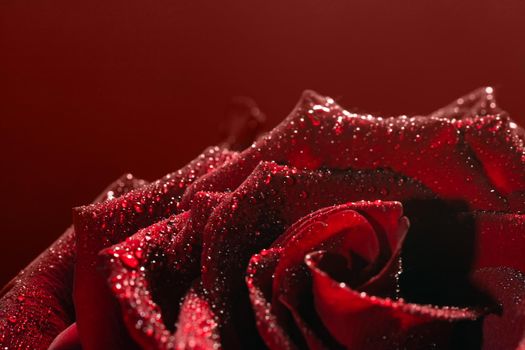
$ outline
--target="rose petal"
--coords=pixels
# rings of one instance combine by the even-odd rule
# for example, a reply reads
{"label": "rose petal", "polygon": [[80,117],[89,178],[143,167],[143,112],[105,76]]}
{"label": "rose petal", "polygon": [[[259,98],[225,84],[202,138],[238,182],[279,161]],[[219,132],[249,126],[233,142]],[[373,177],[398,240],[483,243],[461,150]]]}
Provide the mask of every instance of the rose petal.
{"label": "rose petal", "polygon": [[[382,257],[381,268],[389,260],[394,250],[400,246],[408,229],[408,222],[406,218],[400,221],[402,210],[401,204],[397,202],[356,202],[319,210],[312,215],[295,223],[285,234],[290,238],[280,244],[283,248],[284,252],[275,271],[273,283],[273,296],[274,300],[280,296],[279,289],[285,277],[293,267],[303,263],[305,255],[314,250],[324,249],[334,253],[346,256],[351,252],[366,260],[369,265]],[[338,237],[333,247],[327,244],[330,240]],[[382,250],[380,253],[380,241]]]}
{"label": "rose petal", "polygon": [[[217,288],[218,283],[227,290],[236,288],[228,282],[232,278],[237,278],[239,270],[245,267],[251,255],[266,247],[291,224],[303,216],[325,206],[356,200],[382,199],[387,200],[394,198],[401,199],[433,198],[433,194],[413,181],[405,179],[387,171],[305,171],[269,163],[262,163],[237,191],[226,196],[212,214],[204,232],[203,273],[203,282],[206,289],[222,291],[222,288]],[[371,183],[378,187],[371,188],[367,187]]]}
{"label": "rose petal", "polygon": [[[162,346],[161,338],[167,340],[170,333],[168,326],[172,329],[173,325],[164,322],[161,307],[155,300],[153,283],[164,283],[152,278],[158,270],[163,269],[167,259],[164,253],[160,248],[170,244],[173,236],[181,232],[189,220],[189,212],[184,212],[157,223],[146,229],[141,230],[121,243],[104,250],[100,253],[106,258],[111,270],[108,281],[113,294],[121,304],[125,324],[130,334],[137,344],[143,348],[150,349],[154,348],[158,342]],[[185,291],[176,290],[179,286],[175,286],[174,294],[181,296]],[[176,297],[171,302],[176,306],[178,301]]]}
{"label": "rose petal", "polygon": [[[474,209],[504,210],[508,209],[508,205],[486,175],[483,165],[476,159],[476,155],[464,139],[464,130],[457,121],[445,118],[425,117],[416,117],[382,118],[352,114],[342,109],[329,98],[322,97],[308,90],[291,114],[276,128],[217,171],[202,178],[189,189],[182,201],[181,206],[186,208],[194,193],[202,190],[223,192],[237,188],[257,165],[261,161],[273,161],[302,168],[359,169],[389,168],[399,173],[418,180],[444,199],[462,200]],[[524,191],[525,187],[512,189],[516,191]]]}
{"label": "rose petal", "polygon": [[222,349],[219,332],[219,323],[209,300],[202,292],[199,288],[192,288],[186,296],[182,304],[179,320],[177,327],[177,331],[175,335],[175,349],[181,349],[210,350],[218,350]]}
{"label": "rose petal", "polygon": [[82,349],[78,332],[76,325],[76,323],[74,323],[59,334],[50,345],[48,350],[80,350]]}
{"label": "rose petal", "polygon": [[74,298],[77,315],[77,323],[84,350],[107,348],[116,349],[133,347],[119,316],[118,305],[111,297],[103,276],[97,269],[99,265],[98,251],[119,242],[141,228],[149,225],[178,211],[177,205],[180,197],[188,185],[204,174],[230,159],[234,153],[216,148],[210,148],[182,169],[163,178],[137,191],[132,192],[115,200],[99,205],[76,208],[74,212],[74,221],[77,234],[77,262],[75,268],[75,283]]}
{"label": "rose petal", "polygon": [[[257,252],[267,247],[289,226],[303,216],[322,207],[354,200],[383,198],[387,200],[393,198],[402,199],[433,198],[433,194],[417,183],[385,170],[367,171],[314,171],[300,170],[270,163],[262,163],[254,172],[235,192],[226,195],[218,207],[214,210],[204,231],[203,244],[202,276],[204,288],[210,293],[217,306],[226,314],[231,312],[231,300],[241,301],[243,293],[241,276],[247,265],[249,258]],[[249,323],[245,315],[238,314],[239,319],[227,322],[234,322],[238,328]],[[373,183],[376,187],[370,188]]]}
{"label": "rose petal", "polygon": [[430,114],[429,117],[440,118],[460,119],[488,115],[493,115],[501,113],[501,109],[497,105],[494,93],[494,89],[491,87],[481,87],[457,99],[448,105],[437,110]]}
{"label": "rose petal", "polygon": [[[474,118],[468,121],[462,121],[461,125],[464,130],[465,140],[473,151],[475,156],[482,164],[486,174],[499,192],[507,196],[512,193],[518,191],[523,191],[525,187],[525,155],[524,142],[520,135],[523,131],[508,116],[504,115],[482,117]],[[521,206],[518,210],[524,210],[524,206]]]}
{"label": "rose petal", "polygon": [[282,254],[282,248],[270,248],[272,249],[262,251],[251,258],[247,270],[246,281],[253,310],[255,314],[255,318],[258,331],[268,348],[273,350],[282,349],[296,349],[297,347],[287,331],[282,326],[284,321],[279,319],[271,310],[272,290],[273,273]]}
{"label": "rose petal", "polygon": [[[334,349],[339,347],[332,339],[319,339],[319,333],[325,328],[320,322],[314,323],[312,319],[300,314],[298,310],[313,309],[313,304],[309,309],[307,304],[312,298],[308,295],[310,291],[308,275],[303,276],[302,271],[297,269],[293,271],[296,282],[302,282],[295,295],[290,298],[281,298],[277,302],[286,306],[291,314],[292,318],[282,309],[272,306],[272,289],[273,273],[283,252],[283,248],[271,248],[253,256],[247,270],[246,280],[253,310],[255,314],[257,328],[267,347],[271,349],[295,349],[299,348],[324,349],[328,346]],[[302,292],[297,300],[292,299]],[[308,319],[308,323],[302,319]],[[294,287],[298,288],[297,283]]]}
{"label": "rose petal", "polygon": [[124,241],[101,252],[106,258],[110,272],[108,281],[112,292],[120,303],[125,324],[133,339],[145,349],[168,349],[181,342],[175,340],[175,324],[178,314],[180,302],[200,272],[201,242],[201,234],[210,212],[220,200],[222,194],[212,193],[199,193],[195,199],[191,210],[171,217],[139,231]]}
{"label": "rose petal", "polygon": [[[306,287],[300,297],[301,304],[297,306],[297,301],[293,300],[285,295],[281,296],[280,302],[287,307],[301,333],[308,348],[312,350],[337,349],[342,349],[342,347],[330,337],[326,329],[315,312],[312,312],[313,308],[313,303],[311,306],[311,289],[309,285],[304,285],[301,287]],[[302,310],[309,310],[305,312]]]}
{"label": "rose petal", "polygon": [[[63,235],[13,279],[1,292],[0,305],[0,347],[23,349],[47,349],[55,337],[75,320],[72,297],[73,279],[73,273],[76,251],[75,232],[71,226]],[[95,201],[100,202],[117,197],[135,188],[143,186],[145,182],[128,174],[117,180],[107,188]]]}
{"label": "rose petal", "polygon": [[[309,348],[317,349],[338,347],[327,333],[322,332],[323,326],[315,315],[311,293],[311,283],[309,275],[303,263],[305,255],[314,250],[322,248],[336,254],[340,254],[348,259],[344,264],[351,263],[354,256],[367,259],[366,253],[368,249],[362,250],[372,243],[372,247],[379,249],[378,241],[389,241],[393,244],[380,245],[386,252],[376,252],[368,257],[368,263],[386,255],[386,260],[380,259],[384,264],[395,251],[396,256],[408,227],[407,219],[402,217],[402,209],[400,203],[390,202],[358,202],[324,208],[304,217],[289,228],[281,237],[273,248],[252,257],[248,270],[247,283],[253,308],[259,316],[257,320],[258,328],[269,347],[273,348],[298,346],[305,341]],[[289,310],[304,338],[292,340],[285,335],[291,332],[281,303]],[[346,273],[345,279],[352,275],[351,267]],[[268,285],[273,283],[273,289]]]}
{"label": "rose petal", "polygon": [[473,268],[494,267],[503,266],[515,269],[525,273],[525,260],[522,255],[525,250],[525,215],[519,214],[508,214],[488,212],[476,212],[463,215],[463,219],[473,221],[475,225],[476,235],[476,247],[475,258]]}
{"label": "rose petal", "polygon": [[498,305],[500,309],[499,314],[490,314],[485,317],[483,324],[483,350],[506,350],[525,349],[525,276],[523,273],[507,267],[499,267],[495,268],[487,268],[476,271],[473,277],[475,283],[491,297]]}
{"label": "rose petal", "polygon": [[469,309],[449,308],[440,308],[428,305],[421,305],[406,303],[402,300],[394,300],[387,298],[380,298],[350,289],[347,285],[334,280],[321,268],[320,262],[323,257],[322,253],[308,255],[306,262],[313,276],[313,288],[316,309],[323,322],[335,339],[347,348],[364,349],[362,348],[375,349],[409,348],[418,349],[428,346],[448,346],[448,339],[447,335],[454,322],[477,319],[481,316],[481,312]]}
{"label": "rose petal", "polygon": [[[356,202],[319,210],[310,217],[304,220],[305,224],[298,223],[302,231],[296,231],[294,239],[289,239],[283,247],[283,254],[275,271],[273,283],[273,297],[272,308],[277,315],[281,312],[279,306],[281,301],[292,314],[297,325],[311,348],[324,348],[323,343],[332,348],[336,345],[330,343],[330,337],[319,332],[324,328],[313,310],[311,291],[311,283],[309,275],[303,263],[305,255],[315,250],[324,249],[342,258],[338,265],[338,275],[352,285],[359,286],[377,272],[377,266],[380,270],[390,258],[395,247],[400,247],[408,228],[408,221],[402,214],[401,204],[397,202]],[[359,253],[363,246],[367,246],[367,242],[381,241],[381,250],[373,259],[369,259],[366,264],[376,266],[363,277],[355,279],[359,270],[359,266],[347,266],[354,263],[355,253],[361,259],[366,257]],[[354,235],[361,238],[356,240],[357,244],[348,245],[343,242],[353,242]],[[326,244],[338,237],[335,245]],[[301,258],[293,260],[288,256],[296,256]],[[318,225],[319,221],[327,225]]]}

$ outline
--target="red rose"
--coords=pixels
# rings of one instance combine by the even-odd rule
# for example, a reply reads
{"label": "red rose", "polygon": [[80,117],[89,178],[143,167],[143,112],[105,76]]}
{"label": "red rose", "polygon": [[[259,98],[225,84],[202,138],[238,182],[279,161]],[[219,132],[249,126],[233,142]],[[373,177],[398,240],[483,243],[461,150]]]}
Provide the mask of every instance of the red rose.
{"label": "red rose", "polygon": [[95,204],[74,209],[74,226],[3,290],[0,302],[0,344],[7,349],[202,349],[259,348],[284,349],[315,348],[384,349],[525,349],[525,238],[524,202],[525,190],[524,132],[496,107],[491,88],[481,89],[428,116],[385,118],[353,114],[342,109],[331,99],[306,91],[295,109],[281,124],[240,153],[213,147],[182,169],[148,185],[129,176],[121,179]]}

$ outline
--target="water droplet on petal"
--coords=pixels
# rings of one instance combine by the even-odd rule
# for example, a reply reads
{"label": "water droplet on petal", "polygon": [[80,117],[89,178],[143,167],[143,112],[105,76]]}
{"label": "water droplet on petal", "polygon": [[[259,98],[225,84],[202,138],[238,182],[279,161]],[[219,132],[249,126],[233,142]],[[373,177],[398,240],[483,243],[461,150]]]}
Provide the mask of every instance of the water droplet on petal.
{"label": "water droplet on petal", "polygon": [[127,267],[131,268],[135,268],[138,266],[139,262],[131,253],[128,253],[120,255],[120,259],[123,264]]}
{"label": "water droplet on petal", "polygon": [[134,254],[136,258],[141,259],[143,256],[143,249],[139,247],[135,250]]}

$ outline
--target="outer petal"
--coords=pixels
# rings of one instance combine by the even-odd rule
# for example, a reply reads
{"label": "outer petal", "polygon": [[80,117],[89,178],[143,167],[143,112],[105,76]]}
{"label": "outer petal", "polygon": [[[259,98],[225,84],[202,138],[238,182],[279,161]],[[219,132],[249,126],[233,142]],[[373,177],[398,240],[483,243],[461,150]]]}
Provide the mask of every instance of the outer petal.
{"label": "outer petal", "polygon": [[[191,346],[182,342],[183,338],[175,340],[175,326],[179,313],[179,305],[194,280],[200,275],[201,235],[209,214],[221,198],[221,194],[209,193],[200,193],[194,202],[191,210],[171,217],[139,231],[124,241],[103,251],[110,269],[110,276],[108,280],[112,292],[120,302],[124,321],[128,331],[133,338],[144,349],[168,349],[176,347]],[[186,319],[186,324],[191,319]]]}
{"label": "outer petal", "polygon": [[457,99],[448,105],[433,112],[428,116],[432,117],[439,118],[460,119],[480,116],[500,114],[503,111],[498,107],[494,93],[494,89],[491,87],[481,87]]}
{"label": "outer petal", "polygon": [[[500,193],[508,196],[515,192],[523,191],[525,187],[525,174],[524,170],[525,156],[524,139],[519,135],[524,132],[507,115],[498,115],[474,118],[470,120],[462,121],[459,123],[464,130],[465,140],[473,151],[475,156],[481,163],[487,175]],[[522,205],[514,209],[521,210],[525,209]],[[518,203],[512,203],[515,207]]]}
{"label": "outer petal", "polygon": [[[102,252],[111,267],[109,282],[112,292],[122,306],[122,313],[125,324],[131,336],[140,347],[145,349],[164,348],[164,342],[160,339],[167,339],[170,333],[169,328],[173,329],[173,324],[168,323],[167,311],[164,315],[157,299],[158,294],[167,290],[156,292],[155,284],[164,282],[155,279],[157,270],[163,269],[167,259],[163,250],[169,244],[173,236],[179,234],[188,223],[189,213],[184,212],[157,223],[146,229],[141,230],[124,242],[107,249]],[[178,299],[184,294],[184,282],[182,286],[174,285],[174,298],[165,302],[166,306],[171,300],[172,311],[176,316]],[[180,286],[183,290],[178,290]]]}
{"label": "outer petal", "polygon": [[[12,280],[1,292],[0,305],[0,348],[25,349],[47,349],[55,337],[75,320],[72,298],[73,272],[76,252],[75,231],[70,226],[63,235]],[[95,201],[103,201],[117,197],[133,189],[145,185],[144,181],[135,178],[129,174],[112,183]]]}
{"label": "outer petal", "polygon": [[[202,190],[219,192],[236,189],[261,161],[273,161],[302,168],[316,169],[320,168],[341,169],[368,169],[389,168],[399,173],[418,180],[444,199],[464,201],[473,209],[506,210],[510,207],[506,201],[511,195],[505,191],[506,199],[497,192],[498,188],[485,173],[484,165],[476,159],[476,155],[464,138],[465,130],[454,119],[431,117],[412,117],[384,118],[352,114],[342,109],[329,98],[322,97],[308,90],[291,114],[277,127],[216,172],[208,175],[196,182],[183,198],[182,207],[187,206],[194,193]],[[521,184],[512,191],[524,191],[525,187]],[[523,161],[518,167],[521,175],[525,169]],[[511,148],[512,144],[508,143],[501,148]]]}
{"label": "outer petal", "polygon": [[210,148],[185,167],[137,191],[132,192],[120,198],[101,205],[77,208],[74,213],[74,222],[77,235],[78,259],[75,268],[75,283],[74,298],[77,315],[77,323],[83,346],[87,350],[95,350],[129,348],[133,346],[120,319],[116,302],[111,297],[103,276],[98,270],[99,263],[98,252],[108,246],[119,242],[141,228],[149,225],[178,211],[177,207],[178,201],[188,184],[226,161],[232,156],[231,152],[215,148]]}

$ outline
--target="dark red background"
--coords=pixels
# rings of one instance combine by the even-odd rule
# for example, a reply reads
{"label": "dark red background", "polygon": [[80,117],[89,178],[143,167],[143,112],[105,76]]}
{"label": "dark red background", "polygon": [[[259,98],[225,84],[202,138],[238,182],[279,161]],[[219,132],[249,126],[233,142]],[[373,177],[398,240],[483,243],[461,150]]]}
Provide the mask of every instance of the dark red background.
{"label": "dark red background", "polygon": [[491,84],[499,89],[499,101],[516,119],[525,121],[524,89],[525,85],[525,2],[521,0],[436,1],[432,0],[291,1],[100,0],[84,1],[58,0],[1,0],[0,6],[0,106],[2,169],[1,182],[0,285],[56,238],[69,223],[71,207],[88,202],[111,181],[127,170],[147,179],[153,179],[184,164],[206,146],[218,142],[217,127],[231,98],[240,94],[254,97],[273,125],[284,117],[293,106],[304,88],[310,88],[332,96],[346,106],[383,114],[426,113],[478,86]]}

